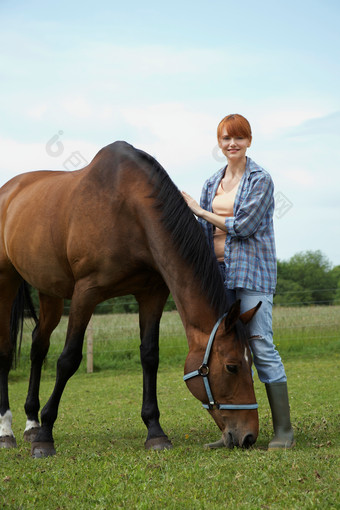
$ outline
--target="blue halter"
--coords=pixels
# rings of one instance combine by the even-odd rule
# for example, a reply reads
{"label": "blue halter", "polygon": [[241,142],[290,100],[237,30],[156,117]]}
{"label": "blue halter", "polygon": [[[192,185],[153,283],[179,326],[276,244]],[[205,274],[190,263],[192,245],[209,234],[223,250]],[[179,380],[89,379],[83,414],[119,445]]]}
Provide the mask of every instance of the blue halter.
{"label": "blue halter", "polygon": [[215,401],[212,394],[209,382],[208,376],[209,372],[209,368],[208,363],[213,342],[218,328],[222,321],[227,315],[226,313],[220,317],[214,326],[209,338],[204,357],[203,362],[199,369],[184,375],[183,379],[185,381],[196,376],[202,376],[204,382],[205,388],[207,395],[209,404],[202,404],[204,408],[209,410],[213,409],[226,410],[250,410],[258,408],[258,404],[241,404],[237,405],[231,404],[220,404]]}

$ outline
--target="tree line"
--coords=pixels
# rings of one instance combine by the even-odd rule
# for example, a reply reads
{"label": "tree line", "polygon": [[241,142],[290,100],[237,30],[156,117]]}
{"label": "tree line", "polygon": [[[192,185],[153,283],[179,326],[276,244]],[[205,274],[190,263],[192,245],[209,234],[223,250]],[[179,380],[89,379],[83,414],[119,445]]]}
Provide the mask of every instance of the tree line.
{"label": "tree line", "polygon": [[319,250],[317,251],[309,251],[297,253],[287,261],[278,261],[278,275],[276,293],[274,299],[274,304],[279,305],[303,305],[318,304],[323,305],[340,304],[340,265],[334,267],[323,253]]}
{"label": "tree line", "polygon": [[[274,304],[284,306],[305,306],[314,304],[325,305],[340,304],[340,265],[333,267],[331,263],[319,249],[318,251],[307,251],[298,253],[286,261],[279,260],[277,266],[278,273],[276,293],[274,297]],[[128,296],[118,297],[110,299],[100,304],[96,308],[95,313],[99,314],[114,313],[134,313],[138,312],[138,305],[133,295]],[[171,295],[170,295],[165,307],[165,311],[171,311],[177,309]],[[39,310],[39,303],[38,294],[36,290],[32,288],[31,290],[34,306]],[[65,300],[64,310],[67,315],[70,305],[70,300]]]}

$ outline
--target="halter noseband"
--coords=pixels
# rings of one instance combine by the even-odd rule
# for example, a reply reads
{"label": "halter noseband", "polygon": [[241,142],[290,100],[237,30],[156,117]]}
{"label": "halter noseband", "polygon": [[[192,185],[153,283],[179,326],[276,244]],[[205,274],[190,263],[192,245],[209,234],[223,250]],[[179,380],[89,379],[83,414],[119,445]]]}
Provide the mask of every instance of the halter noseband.
{"label": "halter noseband", "polygon": [[241,404],[237,405],[231,404],[220,404],[215,401],[212,394],[209,382],[208,376],[209,372],[209,368],[208,363],[213,342],[218,328],[222,321],[227,315],[229,313],[226,313],[220,317],[214,326],[209,338],[204,357],[203,362],[199,369],[184,375],[183,379],[185,381],[196,376],[202,376],[204,382],[205,388],[207,395],[209,404],[202,404],[204,408],[209,410],[213,409],[226,410],[250,410],[258,408],[258,404]]}

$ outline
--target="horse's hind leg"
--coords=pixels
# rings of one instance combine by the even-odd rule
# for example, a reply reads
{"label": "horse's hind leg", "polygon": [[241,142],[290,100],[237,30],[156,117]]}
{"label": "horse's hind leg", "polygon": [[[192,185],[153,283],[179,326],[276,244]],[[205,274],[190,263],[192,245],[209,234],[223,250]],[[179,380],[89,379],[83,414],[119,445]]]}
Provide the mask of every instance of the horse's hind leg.
{"label": "horse's hind leg", "polygon": [[40,303],[39,322],[33,332],[32,336],[31,359],[31,368],[29,386],[27,397],[25,405],[25,410],[27,417],[26,427],[24,433],[24,440],[33,442],[40,427],[38,413],[40,408],[39,393],[42,365],[48,351],[50,343],[50,337],[53,331],[59,322],[63,311],[63,300],[59,298],[54,298],[41,294],[39,295]]}
{"label": "horse's hind leg", "polygon": [[12,414],[9,406],[8,383],[8,377],[11,367],[13,358],[13,354],[15,346],[11,340],[10,333],[10,321],[12,305],[20,282],[8,281],[5,283],[4,279],[0,276],[0,448],[11,448],[16,447],[16,441],[12,429]]}
{"label": "horse's hind leg", "polygon": [[143,373],[143,391],[142,418],[148,430],[147,439],[145,443],[145,448],[159,450],[173,447],[162,428],[159,421],[160,414],[157,401],[157,375],[159,360],[159,325],[164,306],[169,293],[167,288],[164,284],[156,289],[142,295],[136,295],[139,305],[141,344],[140,350]]}

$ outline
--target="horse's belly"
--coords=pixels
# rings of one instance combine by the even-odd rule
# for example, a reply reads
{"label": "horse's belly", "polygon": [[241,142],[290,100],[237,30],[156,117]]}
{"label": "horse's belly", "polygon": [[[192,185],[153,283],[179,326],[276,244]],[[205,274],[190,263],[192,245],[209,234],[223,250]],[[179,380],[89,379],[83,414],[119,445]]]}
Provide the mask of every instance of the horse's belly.
{"label": "horse's belly", "polygon": [[73,280],[69,278],[62,272],[55,271],[51,266],[48,269],[42,268],[39,272],[30,270],[31,268],[20,267],[18,271],[27,282],[42,293],[49,296],[72,299],[74,284]]}

